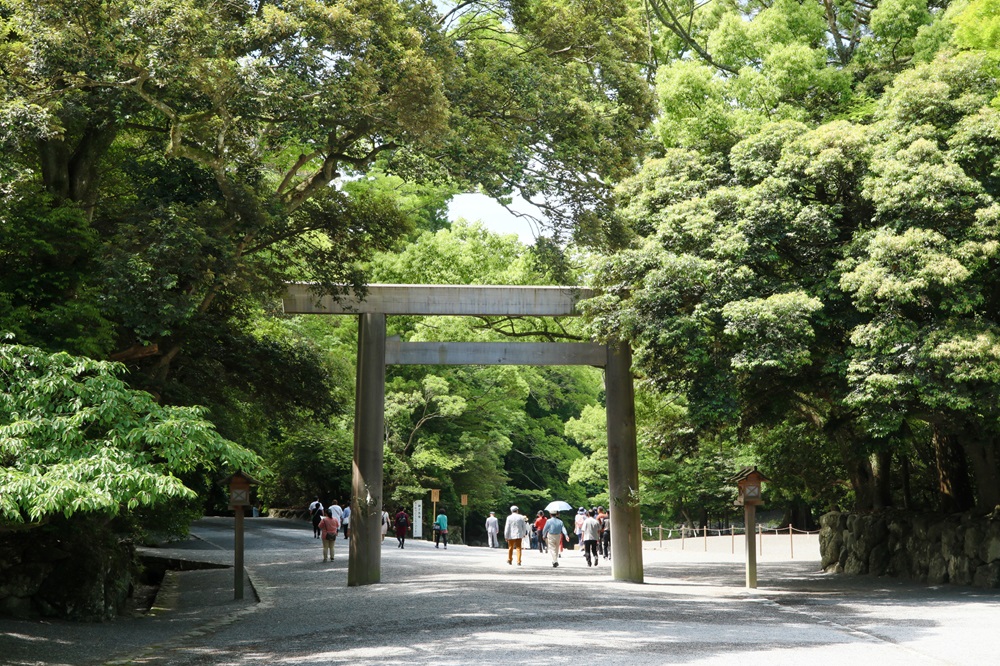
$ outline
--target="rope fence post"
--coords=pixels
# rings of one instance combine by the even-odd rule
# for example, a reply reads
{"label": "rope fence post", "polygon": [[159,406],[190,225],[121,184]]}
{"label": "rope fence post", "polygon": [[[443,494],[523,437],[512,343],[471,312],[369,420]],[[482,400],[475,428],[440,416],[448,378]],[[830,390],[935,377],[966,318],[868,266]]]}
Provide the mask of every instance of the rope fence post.
{"label": "rope fence post", "polygon": [[758,535],[758,542],[759,544],[758,549],[758,553],[762,555],[763,551],[762,544],[763,546],[763,530],[762,526],[758,525],[757,527]]}
{"label": "rope fence post", "polygon": [[681,550],[683,551],[685,547],[685,540],[686,526],[682,525],[681,530],[680,528],[681,538]]}
{"label": "rope fence post", "polygon": [[791,524],[789,524],[790,550],[790,558],[794,560],[794,547],[793,532],[793,528]]}
{"label": "rope fence post", "polygon": [[735,555],[735,526],[731,523],[730,529],[731,531],[731,554]]}
{"label": "rope fence post", "polygon": [[707,524],[703,526],[703,530],[704,552],[707,552],[708,548],[707,549],[708,544],[707,537],[707,529],[708,531]]}
{"label": "rope fence post", "polygon": [[659,526],[659,548],[662,549],[663,547],[663,529],[662,522]]}

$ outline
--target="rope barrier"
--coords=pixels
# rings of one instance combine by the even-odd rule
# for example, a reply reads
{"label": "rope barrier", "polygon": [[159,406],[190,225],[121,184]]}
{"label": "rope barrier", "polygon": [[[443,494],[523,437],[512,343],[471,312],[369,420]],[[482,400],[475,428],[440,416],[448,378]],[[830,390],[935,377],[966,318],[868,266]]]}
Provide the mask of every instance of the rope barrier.
{"label": "rope barrier", "polygon": [[[645,532],[651,540],[655,539],[654,531],[658,534],[659,542],[662,549],[664,537],[669,540],[678,538],[680,542],[680,549],[685,551],[685,538],[702,537],[704,550],[708,552],[708,535],[719,537],[726,535],[731,536],[731,551],[734,555],[736,551],[735,540],[736,533],[745,534],[745,527],[732,525],[728,529],[703,527],[695,528],[684,526],[677,528],[665,528],[661,525],[653,526],[640,524],[641,532]],[[789,525],[783,528],[771,528],[757,527],[756,535],[759,541],[757,552],[763,555],[763,535],[772,533],[777,536],[785,535],[789,537],[790,556],[794,559],[794,535],[814,535],[819,534],[818,530],[814,531],[802,530]],[[679,536],[674,537],[675,530]]]}
{"label": "rope barrier", "polygon": [[[679,539],[682,533],[689,538],[703,536],[706,529],[709,536],[729,536],[734,530],[736,534],[745,534],[745,528],[741,526],[734,526],[730,528],[708,528],[676,527],[670,528],[659,526],[642,525],[642,529],[651,537],[662,528],[664,539],[674,538],[675,533]],[[767,534],[787,535],[790,529],[795,534],[813,535],[819,534],[819,530],[803,530],[789,526],[781,528],[766,528],[760,527],[758,531]]]}

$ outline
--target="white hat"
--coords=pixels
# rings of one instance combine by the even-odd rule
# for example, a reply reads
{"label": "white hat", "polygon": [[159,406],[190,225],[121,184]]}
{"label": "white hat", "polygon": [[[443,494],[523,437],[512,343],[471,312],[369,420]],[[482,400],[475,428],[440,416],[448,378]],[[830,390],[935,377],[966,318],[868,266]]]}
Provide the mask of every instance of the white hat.
{"label": "white hat", "polygon": [[495,511],[490,511],[489,513],[492,515],[496,514],[495,513]]}
{"label": "white hat", "polygon": [[518,507],[515,505],[514,505],[510,507],[511,512],[516,512],[518,511]]}

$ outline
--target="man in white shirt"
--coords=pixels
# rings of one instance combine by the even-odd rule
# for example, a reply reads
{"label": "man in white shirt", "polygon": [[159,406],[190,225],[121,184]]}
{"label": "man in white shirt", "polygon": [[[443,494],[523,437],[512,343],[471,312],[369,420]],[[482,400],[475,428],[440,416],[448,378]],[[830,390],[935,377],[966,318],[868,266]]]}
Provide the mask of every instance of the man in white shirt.
{"label": "man in white shirt", "polygon": [[494,511],[490,511],[485,524],[489,540],[489,548],[498,548],[499,546],[498,540],[499,524]]}
{"label": "man in white shirt", "polygon": [[601,526],[595,516],[595,512],[592,510],[587,512],[581,528],[581,535],[584,552],[588,566],[597,566],[599,562],[598,549],[598,541],[600,537]]}
{"label": "man in white shirt", "polygon": [[528,533],[528,523],[524,516],[520,514],[517,505],[511,507],[511,514],[507,517],[504,532],[508,545],[508,565],[512,564],[514,550],[517,549],[517,563],[520,567],[522,563],[522,540]]}

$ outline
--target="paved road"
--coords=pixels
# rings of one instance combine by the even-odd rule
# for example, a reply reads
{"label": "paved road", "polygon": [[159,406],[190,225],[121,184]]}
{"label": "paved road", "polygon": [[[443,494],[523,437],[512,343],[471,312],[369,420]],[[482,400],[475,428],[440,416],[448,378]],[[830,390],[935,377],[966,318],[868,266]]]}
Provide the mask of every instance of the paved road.
{"label": "paved road", "polygon": [[[0,664],[167,664],[181,666],[271,664],[460,664],[478,663],[731,664],[735,662],[781,665],[866,664],[920,666],[927,664],[991,664],[1000,662],[1000,594],[962,588],[925,588],[889,580],[821,575],[817,560],[762,560],[757,591],[744,590],[742,566],[738,559],[654,550],[645,552],[645,585],[612,582],[609,567],[588,568],[578,554],[566,553],[559,568],[552,569],[547,556],[526,551],[523,567],[507,566],[504,551],[458,546],[436,551],[431,544],[410,541],[402,551],[388,538],[383,550],[383,584],[347,589],[345,542],[341,539],[335,563],[321,563],[320,546],[305,523],[262,519],[247,521],[247,566],[260,601],[232,602],[232,570],[180,572],[169,577],[152,616],[93,625],[0,621]],[[231,562],[232,520],[212,517],[198,522],[193,531],[197,538],[163,552],[201,561]]]}

